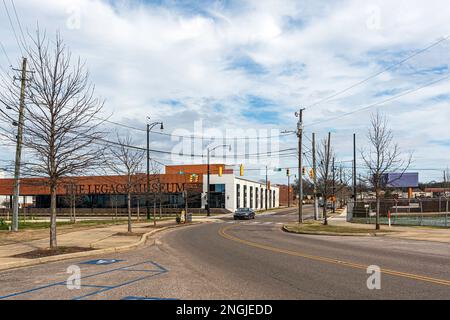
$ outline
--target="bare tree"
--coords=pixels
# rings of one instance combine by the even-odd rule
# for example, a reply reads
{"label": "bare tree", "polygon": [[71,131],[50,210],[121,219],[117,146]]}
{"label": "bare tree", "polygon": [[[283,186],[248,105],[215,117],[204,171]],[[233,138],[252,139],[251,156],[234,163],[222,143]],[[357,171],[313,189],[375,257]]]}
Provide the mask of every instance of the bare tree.
{"label": "bare tree", "polygon": [[332,185],[333,181],[332,170],[332,160],[334,157],[334,152],[331,146],[331,133],[328,134],[328,139],[323,139],[320,144],[317,150],[317,158],[318,162],[317,169],[317,186],[320,193],[322,193],[323,198],[324,202],[323,205],[323,209],[324,225],[328,225],[327,209],[327,205],[328,199],[332,193]]}
{"label": "bare tree", "polygon": [[131,202],[133,193],[137,192],[136,187],[138,185],[145,180],[145,176],[141,173],[142,165],[145,153],[143,150],[131,148],[133,141],[130,135],[128,135],[122,138],[117,133],[117,145],[109,148],[111,156],[108,162],[108,167],[117,174],[126,176],[127,180],[124,186],[124,191],[127,196],[128,229],[128,232],[132,233],[131,212]]}
{"label": "bare tree", "polygon": [[379,217],[380,215],[380,196],[382,189],[382,183],[384,175],[390,172],[401,172],[402,174],[407,170],[411,163],[412,156],[411,155],[406,159],[402,159],[400,148],[393,140],[393,132],[389,129],[386,117],[378,111],[376,113],[371,115],[371,124],[369,128],[367,136],[369,140],[370,146],[370,150],[361,150],[361,155],[368,170],[369,178],[368,178],[375,191],[376,197],[376,230],[380,229]]}
{"label": "bare tree", "polygon": [[[22,166],[24,176],[46,177],[46,183],[50,190],[51,202],[50,215],[51,219],[50,232],[50,248],[57,248],[56,220],[57,194],[59,186],[63,183],[65,178],[85,172],[91,167],[97,165],[102,158],[103,150],[95,145],[103,137],[103,133],[98,127],[102,124],[96,120],[96,116],[102,110],[103,102],[94,97],[95,87],[88,81],[89,74],[84,64],[79,58],[74,61],[69,50],[65,45],[60,35],[56,35],[55,41],[50,41],[45,34],[37,30],[35,37],[30,36],[31,44],[26,50],[30,68],[34,72],[27,82],[25,112],[23,144],[28,161],[24,160]],[[18,111],[18,89],[16,85],[3,82],[0,102],[13,110]],[[15,141],[15,130],[2,131],[10,140]]]}

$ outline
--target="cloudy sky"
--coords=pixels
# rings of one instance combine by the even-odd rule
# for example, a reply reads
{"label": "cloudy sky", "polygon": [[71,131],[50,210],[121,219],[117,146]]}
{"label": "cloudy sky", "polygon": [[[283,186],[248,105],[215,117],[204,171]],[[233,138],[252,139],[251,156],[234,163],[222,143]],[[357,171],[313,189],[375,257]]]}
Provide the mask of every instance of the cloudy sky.
{"label": "cloudy sky", "polygon": [[[131,127],[145,128],[146,118],[165,121],[165,133],[182,135],[211,136],[217,133],[249,134],[250,129],[261,135],[266,130],[270,136],[296,127],[295,111],[304,106],[305,135],[309,138],[314,131],[321,140],[330,130],[339,161],[352,159],[352,134],[357,133],[358,149],[367,147],[366,136],[370,114],[378,109],[386,114],[398,143],[404,152],[414,152],[414,168],[418,170],[422,181],[442,180],[442,172],[450,163],[450,110],[449,106],[450,96],[450,39],[441,41],[450,35],[450,7],[447,0],[329,1],[251,0],[247,1],[81,0],[14,0],[24,33],[35,31],[37,23],[50,34],[59,31],[74,54],[86,60],[97,94],[106,100],[104,116]],[[0,40],[6,52],[0,51],[0,71],[4,76],[10,68],[8,58],[17,68],[20,57],[20,50],[3,3],[0,3]],[[151,148],[177,152],[177,139],[153,134]],[[296,167],[296,157],[284,155],[268,166]],[[290,135],[272,143],[282,149],[296,148],[295,136]],[[130,129],[137,145],[145,143],[145,132]],[[16,32],[20,33],[13,11],[11,0],[5,0]],[[3,146],[1,160],[13,159],[13,150]],[[165,164],[182,160],[155,153],[156,157]],[[257,168],[266,164],[269,159],[263,158],[248,163],[248,167]],[[238,154],[251,153],[252,147],[244,148],[234,145]],[[276,173],[272,179],[284,183],[284,173]],[[352,86],[388,68],[388,70],[356,86]],[[110,130],[129,130],[112,124]],[[310,148],[310,141],[305,138],[305,149]],[[261,178],[255,170],[251,177]],[[234,159],[228,163],[237,164],[238,160]],[[201,125],[203,130],[193,132]]]}

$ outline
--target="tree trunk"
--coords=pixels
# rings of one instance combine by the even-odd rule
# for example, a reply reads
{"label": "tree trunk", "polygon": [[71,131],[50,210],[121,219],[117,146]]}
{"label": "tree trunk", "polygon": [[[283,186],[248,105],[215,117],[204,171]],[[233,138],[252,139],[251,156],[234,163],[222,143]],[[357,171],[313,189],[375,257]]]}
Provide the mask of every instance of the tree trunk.
{"label": "tree trunk", "polygon": [[380,217],[380,193],[378,188],[377,187],[376,194],[376,230],[380,230],[379,215]]}
{"label": "tree trunk", "polygon": [[131,194],[132,193],[128,192],[127,196],[127,200],[128,216],[128,232],[132,232],[131,215]]}
{"label": "tree trunk", "polygon": [[75,225],[77,221],[76,214],[76,196],[74,196],[73,211],[73,221]]}
{"label": "tree trunk", "polygon": [[52,183],[50,188],[51,194],[51,206],[50,211],[51,209],[50,216],[51,219],[50,224],[50,248],[57,248],[56,219],[57,215],[56,208],[57,204],[56,199],[56,194],[57,188],[56,184]]}
{"label": "tree trunk", "polygon": [[325,197],[324,201],[323,212],[324,221],[324,225],[328,225],[327,212],[327,201]]}

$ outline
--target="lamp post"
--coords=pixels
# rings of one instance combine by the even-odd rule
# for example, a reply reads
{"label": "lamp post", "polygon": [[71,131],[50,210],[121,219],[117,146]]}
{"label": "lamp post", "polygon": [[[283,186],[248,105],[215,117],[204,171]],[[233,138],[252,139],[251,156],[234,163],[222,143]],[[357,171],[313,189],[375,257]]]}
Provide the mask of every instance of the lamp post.
{"label": "lamp post", "polygon": [[223,148],[228,147],[230,152],[231,150],[231,145],[218,145],[217,147],[211,148],[208,147],[207,151],[207,202],[206,206],[207,210],[207,215],[208,217],[211,215],[210,210],[210,153],[215,150],[219,148]]}
{"label": "lamp post", "polygon": [[[150,207],[149,203],[150,185],[150,133],[153,128],[158,125],[160,125],[160,129],[164,131],[164,127],[163,122],[154,122],[152,123],[147,123],[147,191],[146,203],[147,205],[147,220],[151,219],[150,218]],[[155,214],[153,218],[154,222],[154,226],[156,223]],[[147,116],[147,120],[150,120],[149,116],[148,118]]]}

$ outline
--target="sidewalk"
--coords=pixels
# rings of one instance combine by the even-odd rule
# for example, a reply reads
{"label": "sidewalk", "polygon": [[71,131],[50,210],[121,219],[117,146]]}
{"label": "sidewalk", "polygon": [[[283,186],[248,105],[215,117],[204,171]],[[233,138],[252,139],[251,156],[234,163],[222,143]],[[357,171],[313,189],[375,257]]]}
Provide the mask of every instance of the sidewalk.
{"label": "sidewalk", "polygon": [[[383,236],[387,237],[412,240],[429,241],[448,243],[450,244],[450,229],[440,228],[423,227],[415,226],[393,226],[391,227],[383,225],[382,224],[381,229],[384,230],[397,231],[392,233],[386,234]],[[330,225],[337,225],[349,227],[360,228],[366,228],[371,227],[375,228],[375,225],[362,224],[356,223],[351,223],[346,221],[346,212],[341,213],[343,214],[328,219]]]}
{"label": "sidewalk", "polygon": [[[32,259],[19,257],[14,256],[27,253],[37,250],[49,248],[49,240],[48,229],[46,229],[46,236],[42,236],[38,239],[27,239],[25,232],[24,235],[25,240],[18,240],[4,241],[0,245],[0,270],[28,265],[43,263],[47,260],[54,261],[79,256],[84,256],[93,255],[110,251],[112,252],[134,247],[145,242],[146,236],[158,230],[176,226],[176,222],[171,220],[157,222],[157,228],[154,227],[153,222],[133,223],[133,235],[127,235],[127,224],[108,226],[70,231],[58,232],[58,237],[57,239],[59,247],[74,247],[90,249],[91,251],[84,251],[70,254],[60,255],[61,259],[56,256]],[[196,217],[192,222],[204,222],[212,220],[202,217]],[[93,250],[104,250],[102,251],[92,251]]]}

